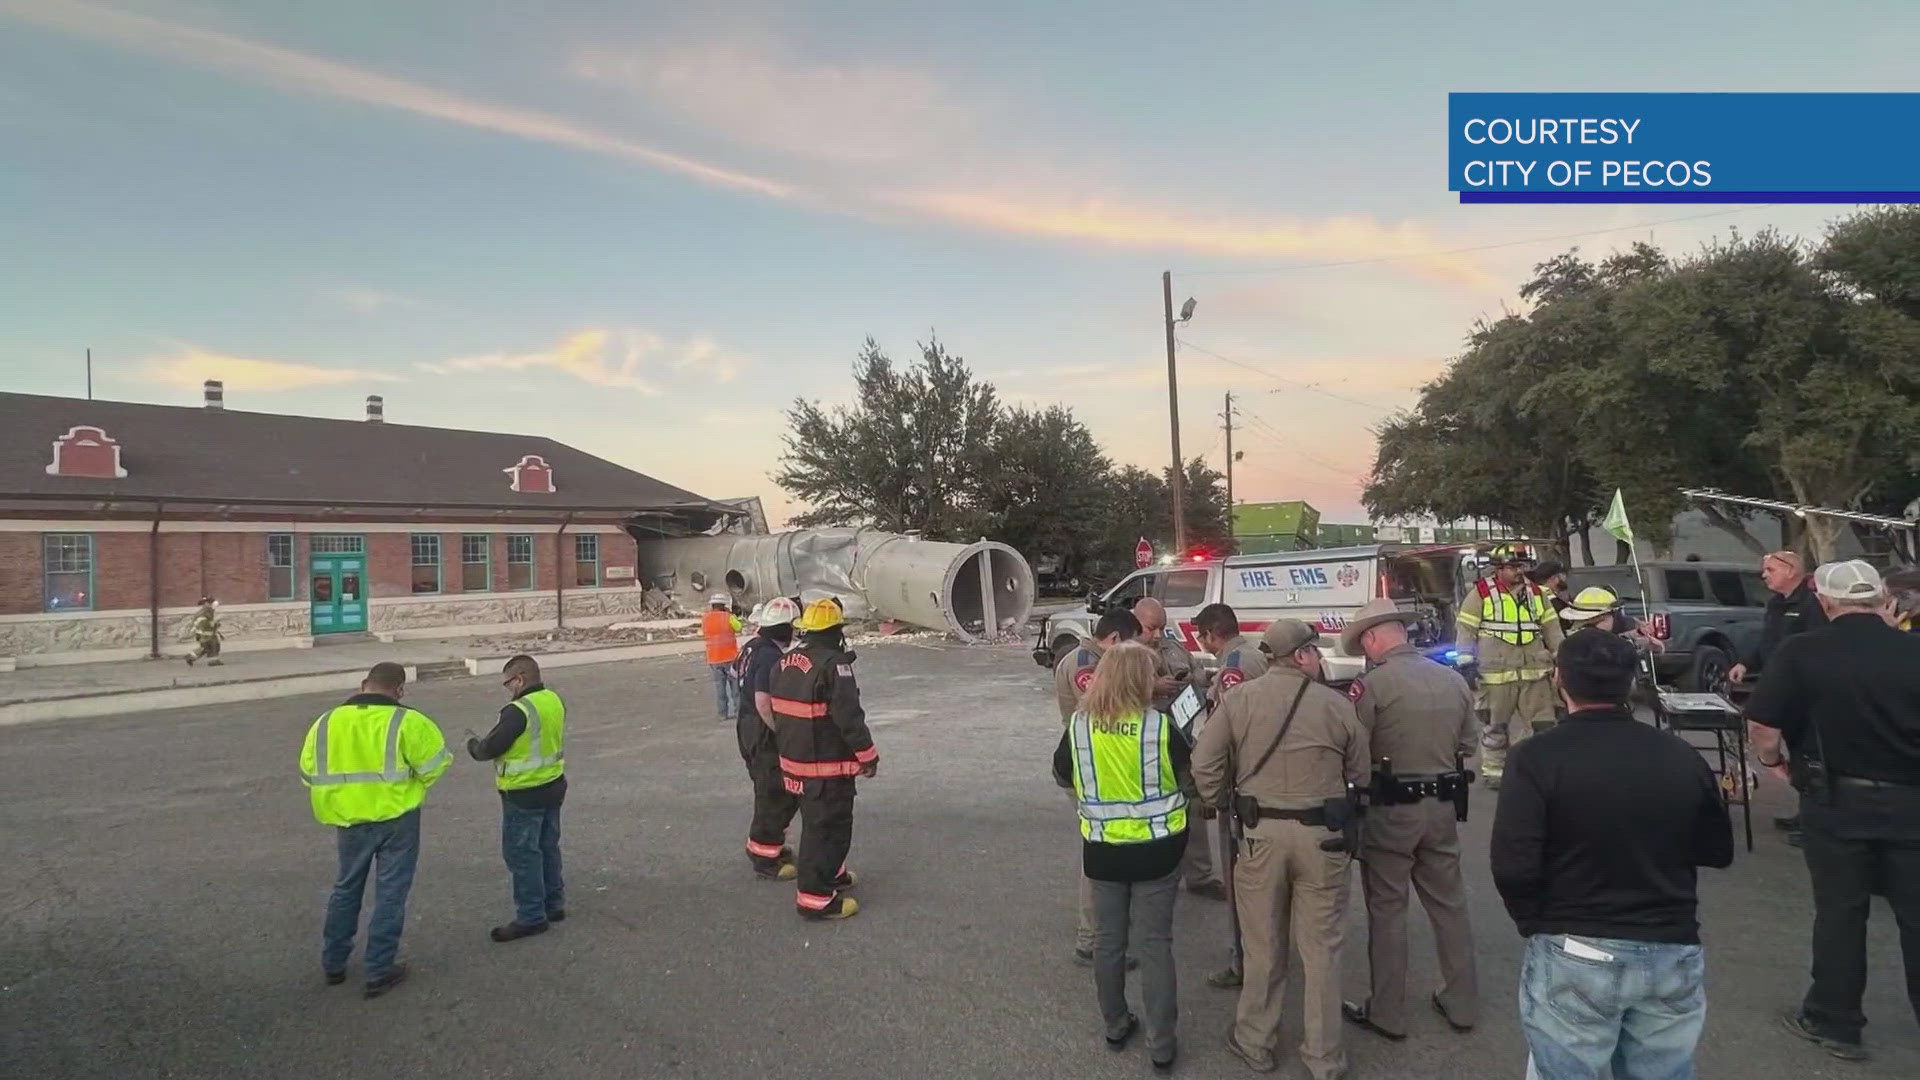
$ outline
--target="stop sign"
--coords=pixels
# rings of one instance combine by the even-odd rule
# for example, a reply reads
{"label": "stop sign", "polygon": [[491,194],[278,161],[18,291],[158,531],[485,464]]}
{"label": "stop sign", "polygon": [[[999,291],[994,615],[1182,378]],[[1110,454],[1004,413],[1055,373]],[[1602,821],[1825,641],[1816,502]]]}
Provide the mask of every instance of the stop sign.
{"label": "stop sign", "polygon": [[1147,539],[1141,538],[1135,548],[1136,568],[1144,568],[1151,565],[1153,557],[1153,548]]}

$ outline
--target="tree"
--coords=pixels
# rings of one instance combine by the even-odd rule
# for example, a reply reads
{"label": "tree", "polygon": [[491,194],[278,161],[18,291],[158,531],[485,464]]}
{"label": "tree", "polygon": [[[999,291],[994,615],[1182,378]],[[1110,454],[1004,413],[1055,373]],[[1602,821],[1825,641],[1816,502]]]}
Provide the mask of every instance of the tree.
{"label": "tree", "polygon": [[981,479],[990,456],[1001,412],[993,385],[975,380],[963,359],[949,355],[937,340],[921,345],[920,360],[901,371],[870,337],[854,364],[856,399],[854,405],[824,408],[818,403],[798,399],[787,413],[789,432],[775,481],[811,508],[793,519],[796,526],[866,525],[892,532],[916,532],[931,539],[972,539],[981,529],[978,507]]}
{"label": "tree", "polygon": [[1048,555],[1060,557],[1065,573],[1080,572],[1098,553],[1104,534],[1112,467],[1087,429],[1064,407],[1055,405],[1040,411],[1017,407],[1006,412],[998,424],[982,482],[981,512],[993,538],[1008,544],[1032,559]]}

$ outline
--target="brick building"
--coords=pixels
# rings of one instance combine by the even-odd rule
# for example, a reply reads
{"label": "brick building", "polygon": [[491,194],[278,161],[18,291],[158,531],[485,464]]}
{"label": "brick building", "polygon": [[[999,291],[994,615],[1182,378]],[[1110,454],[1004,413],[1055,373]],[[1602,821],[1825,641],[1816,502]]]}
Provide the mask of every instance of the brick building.
{"label": "brick building", "polygon": [[385,423],[381,399],[370,397],[364,422],[227,411],[220,384],[209,382],[201,409],[0,393],[0,659],[23,665],[183,654],[190,647],[185,628],[201,595],[219,598],[229,650],[284,646],[348,635],[461,627],[465,631],[604,624],[640,610],[636,540],[709,531],[736,511],[547,438]]}

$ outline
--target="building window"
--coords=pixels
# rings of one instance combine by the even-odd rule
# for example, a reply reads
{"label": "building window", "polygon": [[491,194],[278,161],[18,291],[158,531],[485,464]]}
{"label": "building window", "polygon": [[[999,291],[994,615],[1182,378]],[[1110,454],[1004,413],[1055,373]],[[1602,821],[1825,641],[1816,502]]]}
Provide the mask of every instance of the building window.
{"label": "building window", "polygon": [[506,537],[508,568],[507,583],[509,590],[532,590],[535,586],[534,545],[532,535],[510,535]]}
{"label": "building window", "polygon": [[365,540],[363,536],[354,535],[315,534],[311,541],[311,549],[314,554],[365,554]]}
{"label": "building window", "polygon": [[441,559],[440,536],[432,534],[415,534],[410,537],[412,570],[411,577],[411,591],[415,594],[425,594],[438,593],[441,588]]}
{"label": "building window", "polygon": [[91,610],[93,605],[93,537],[89,534],[47,534],[43,538],[44,576],[44,606],[46,611]]}
{"label": "building window", "polygon": [[295,599],[294,553],[294,538],[292,534],[270,534],[267,538],[268,552],[268,600],[273,601],[286,601]]}
{"label": "building window", "polygon": [[576,585],[582,587],[594,587],[599,585],[600,575],[600,562],[599,536],[590,534],[575,535],[576,560]]}
{"label": "building window", "polygon": [[463,592],[483,592],[491,590],[490,535],[463,535],[461,539],[462,586]]}

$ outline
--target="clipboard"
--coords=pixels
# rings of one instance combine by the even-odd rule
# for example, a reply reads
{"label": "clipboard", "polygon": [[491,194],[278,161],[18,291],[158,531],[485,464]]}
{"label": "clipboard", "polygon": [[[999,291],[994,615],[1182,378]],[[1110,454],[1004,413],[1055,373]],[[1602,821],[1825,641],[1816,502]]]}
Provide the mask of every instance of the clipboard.
{"label": "clipboard", "polygon": [[1205,702],[1195,687],[1189,684],[1178,694],[1170,705],[1168,711],[1178,726],[1190,741],[1196,738],[1207,714],[1208,710]]}

